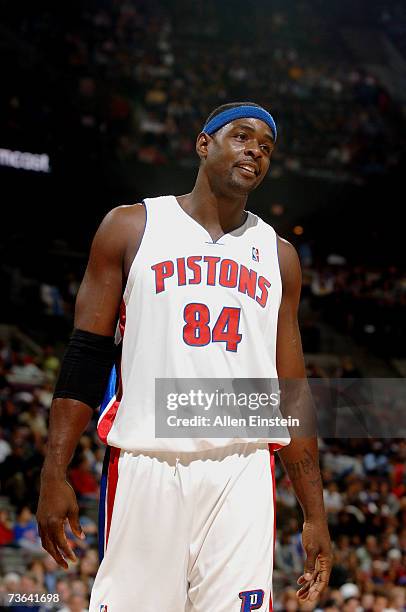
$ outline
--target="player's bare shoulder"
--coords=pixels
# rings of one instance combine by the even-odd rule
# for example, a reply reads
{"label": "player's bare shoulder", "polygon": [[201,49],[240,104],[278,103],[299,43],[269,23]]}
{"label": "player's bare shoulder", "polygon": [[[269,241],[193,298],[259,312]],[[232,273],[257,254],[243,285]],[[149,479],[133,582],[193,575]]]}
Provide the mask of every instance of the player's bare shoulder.
{"label": "player's bare shoulder", "polygon": [[114,237],[118,233],[123,237],[128,234],[132,234],[134,238],[134,232],[143,234],[145,226],[146,216],[145,206],[141,203],[136,203],[134,204],[117,206],[109,211],[105,216],[99,228],[110,234]]}
{"label": "player's bare shoulder", "polygon": [[139,249],[145,229],[146,221],[146,210],[143,203],[136,203],[128,205],[121,205],[114,208],[107,213],[99,227],[97,234],[101,234],[104,240],[108,240],[112,247],[122,254],[123,264],[125,277],[127,276],[133,260]]}

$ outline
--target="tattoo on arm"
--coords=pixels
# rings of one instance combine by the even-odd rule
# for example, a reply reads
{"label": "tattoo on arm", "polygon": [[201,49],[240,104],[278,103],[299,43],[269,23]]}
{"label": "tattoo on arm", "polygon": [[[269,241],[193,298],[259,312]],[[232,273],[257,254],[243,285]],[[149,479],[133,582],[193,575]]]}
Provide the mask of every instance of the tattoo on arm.
{"label": "tattoo on arm", "polygon": [[304,477],[302,476],[313,476],[313,478],[310,478],[307,482],[313,486],[317,486],[321,480],[320,474],[318,472],[318,467],[312,457],[311,453],[307,449],[304,451],[304,455],[302,459],[296,462],[286,462],[286,468],[288,472],[289,477],[293,483]]}

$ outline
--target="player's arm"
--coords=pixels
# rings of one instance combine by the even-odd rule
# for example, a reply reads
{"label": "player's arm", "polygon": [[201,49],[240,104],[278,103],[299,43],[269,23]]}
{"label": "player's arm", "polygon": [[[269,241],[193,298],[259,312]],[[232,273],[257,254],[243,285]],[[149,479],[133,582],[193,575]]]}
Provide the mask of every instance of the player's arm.
{"label": "player's arm", "polygon": [[84,538],[79,522],[78,505],[73,490],[67,481],[67,470],[81,435],[88,425],[94,411],[101,402],[114,359],[114,334],[124,285],[129,267],[142,236],[145,212],[142,207],[118,207],[106,215],[96,233],[92,244],[87,268],[77,296],[74,321],[74,329],[63,360],[51,407],[46,458],[41,473],[41,484],[37,515],[39,530],[43,546],[63,568],[67,568],[66,559],[76,560],[64,534],[63,524],[68,518],[74,535]]}
{"label": "player's arm", "polygon": [[[323,489],[319,465],[317,436],[293,436],[290,444],[279,451],[279,455],[293,486],[304,515],[304,522],[302,540],[306,555],[303,575],[297,581],[301,587],[298,592],[298,597],[302,600],[314,601],[328,584],[332,561],[331,546],[323,500]],[[279,379],[304,379],[306,375],[297,315],[301,288],[301,273],[299,260],[293,245],[278,237],[279,258],[282,281],[282,298],[278,319],[277,344],[277,370]],[[304,400],[300,409],[303,410],[302,418],[311,419],[312,415],[306,405],[307,396],[304,392]],[[306,384],[301,385],[300,380],[295,387],[294,396],[300,395]]]}

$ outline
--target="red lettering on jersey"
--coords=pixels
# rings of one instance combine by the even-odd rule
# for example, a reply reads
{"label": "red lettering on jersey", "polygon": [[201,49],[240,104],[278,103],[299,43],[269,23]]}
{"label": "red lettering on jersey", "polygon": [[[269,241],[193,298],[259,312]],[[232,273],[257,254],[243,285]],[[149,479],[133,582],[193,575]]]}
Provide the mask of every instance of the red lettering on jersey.
{"label": "red lettering on jersey", "polygon": [[189,269],[193,271],[194,275],[194,277],[193,278],[189,280],[189,284],[199,284],[201,281],[201,267],[195,262],[201,261],[203,257],[199,256],[189,256],[187,259],[187,265]]}
{"label": "red lettering on jersey", "polygon": [[231,288],[236,287],[237,283],[238,271],[238,264],[234,261],[230,259],[223,259],[221,263],[220,272],[220,276],[219,281],[220,285]]}
{"label": "red lettering on jersey", "polygon": [[[207,264],[207,278],[203,280],[209,286],[216,286],[218,266],[219,270],[218,282],[222,287],[231,288],[238,288],[239,292],[246,295],[255,300],[263,308],[267,305],[268,291],[272,284],[263,276],[258,276],[257,272],[231,259],[222,259],[216,256],[191,256],[176,258],[176,270],[174,261],[168,260],[157,263],[151,267],[155,274],[155,282],[156,294],[166,290],[165,280],[177,274],[177,286],[183,286],[190,284],[198,284],[202,283],[202,260]],[[193,274],[188,280],[188,270]]]}
{"label": "red lettering on jersey", "polygon": [[208,265],[207,270],[207,284],[213,286],[215,285],[216,279],[216,270],[217,264],[220,259],[220,257],[210,256],[206,256],[205,255],[204,260]]}
{"label": "red lettering on jersey", "polygon": [[186,285],[186,277],[185,262],[185,258],[178,258],[177,261],[178,284],[180,286]]}
{"label": "red lettering on jersey", "polygon": [[256,296],[256,301],[263,307],[265,307],[268,297],[268,289],[271,285],[271,284],[265,277],[261,276],[258,279],[258,286],[261,290],[261,296]]}
{"label": "red lettering on jersey", "polygon": [[242,293],[247,295],[255,300],[256,287],[257,281],[257,271],[249,269],[242,264],[240,267],[240,273],[238,290]]}
{"label": "red lettering on jersey", "polygon": [[171,260],[167,260],[151,266],[151,268],[155,273],[155,277],[156,293],[162,292],[165,288],[164,283],[165,279],[171,277],[174,272],[174,265]]}

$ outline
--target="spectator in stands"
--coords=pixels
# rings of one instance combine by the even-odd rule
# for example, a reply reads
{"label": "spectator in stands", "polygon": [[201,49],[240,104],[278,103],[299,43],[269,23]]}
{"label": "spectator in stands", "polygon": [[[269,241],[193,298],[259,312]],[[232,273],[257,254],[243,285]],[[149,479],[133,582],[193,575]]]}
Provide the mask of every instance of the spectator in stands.
{"label": "spectator in stands", "polygon": [[9,511],[5,509],[0,509],[0,546],[5,546],[12,543],[14,539],[13,523],[9,515]]}
{"label": "spectator in stands", "polygon": [[46,589],[48,593],[56,593],[57,591],[56,587],[58,578],[62,573],[54,559],[47,553],[42,557],[43,577],[43,581]]}
{"label": "spectator in stands", "polygon": [[95,548],[90,548],[92,549],[87,550],[84,556],[80,561],[79,572],[80,577],[83,583],[87,585],[88,591],[90,593],[97,571],[99,563],[98,556]]}
{"label": "spectator in stands", "polygon": [[[334,481],[330,481],[324,489],[324,500],[326,512],[330,514],[335,514],[341,510],[343,506],[343,501],[342,496],[339,491],[338,484]],[[334,520],[333,517],[328,518],[331,522]]]}
{"label": "spectator in stands", "polygon": [[27,425],[32,433],[37,439],[41,440],[46,438],[47,434],[47,427],[45,418],[43,410],[41,406],[37,403],[34,398],[28,407],[28,409],[23,412],[20,417],[19,420],[22,424]]}
{"label": "spectator in stands", "polygon": [[359,612],[359,609],[360,601],[358,597],[350,597],[345,599],[342,608],[342,612]]}
{"label": "spectator in stands", "polygon": [[60,360],[55,354],[55,350],[53,346],[47,345],[44,349],[43,353],[41,366],[42,370],[47,374],[48,379],[54,383],[58,374],[60,366]]}
{"label": "spectator in stands", "polygon": [[291,534],[288,530],[284,530],[277,541],[275,549],[275,560],[279,568],[289,575],[296,573],[302,562],[302,556],[298,552],[296,544],[292,539]]}
{"label": "spectator in stands", "polygon": [[274,608],[275,612],[281,611],[282,612],[297,612],[299,609],[299,604],[296,595],[296,591],[293,589],[286,589],[280,599],[280,601],[275,603]]}
{"label": "spectator in stands", "polygon": [[19,412],[15,402],[8,398],[5,398],[1,403],[1,419],[4,432],[5,431],[10,432],[14,430],[18,423]]}
{"label": "spectator in stands", "polygon": [[94,475],[91,470],[89,462],[85,454],[80,454],[74,461],[73,466],[69,473],[70,479],[73,487],[78,496],[78,500],[91,499],[96,499],[98,492],[98,484]]}
{"label": "spectator in stands", "polygon": [[60,608],[59,612],[88,612],[88,600],[81,595],[72,594],[69,599],[66,606]]}
{"label": "spectator in stands", "polygon": [[14,528],[14,542],[20,547],[33,552],[37,552],[42,554],[43,549],[42,548],[39,537],[37,523],[33,514],[28,506],[23,506],[19,512],[17,518]]}
{"label": "spectator in stands", "polygon": [[401,587],[395,587],[390,590],[389,594],[389,598],[388,605],[390,610],[398,611],[402,611],[406,609],[406,596],[405,589]]}
{"label": "spectator in stands", "polygon": [[0,427],[0,464],[4,462],[4,461],[11,453],[11,447],[9,443],[4,437],[4,432],[2,427]]}
{"label": "spectator in stands", "polygon": [[66,607],[72,595],[70,584],[66,578],[61,578],[57,580],[56,587],[56,591],[53,591],[58,594],[59,598],[59,603],[61,608]]}
{"label": "spectator in stands", "polygon": [[94,452],[95,460],[94,468],[94,472],[98,481],[100,482],[103,466],[104,454],[105,452],[103,448],[99,447],[97,447]]}
{"label": "spectator in stands", "polygon": [[7,378],[9,383],[23,385],[35,385],[42,384],[45,378],[44,373],[36,364],[31,356],[21,354],[16,357],[15,362],[11,368]]}
{"label": "spectator in stands", "polygon": [[56,317],[60,317],[64,315],[64,306],[61,294],[59,289],[57,286],[46,283],[42,283],[40,287],[40,295],[42,303],[43,303],[44,313],[49,316]]}
{"label": "spectator in stands", "polygon": [[81,453],[87,459],[89,467],[93,472],[95,464],[95,458],[94,453],[92,449],[93,445],[93,441],[90,435],[85,434],[80,437],[79,443],[79,448],[81,449]]}
{"label": "spectator in stands", "polygon": [[40,405],[46,409],[50,408],[52,402],[54,383],[47,380],[44,384],[36,388],[33,393],[34,394],[34,398]]}
{"label": "spectator in stands", "polygon": [[98,542],[97,538],[98,532],[98,528],[96,523],[80,509],[80,522],[82,529],[85,534],[86,538],[87,548],[90,546],[97,547]]}
{"label": "spectator in stands", "polygon": [[25,470],[26,466],[24,446],[24,443],[19,442],[14,442],[12,446],[12,451],[0,466],[0,480],[3,492],[7,495],[9,495],[11,501],[16,504],[24,502],[26,495]]}
{"label": "spectator in stands", "polygon": [[[19,593],[21,586],[21,576],[16,572],[8,572],[4,577],[4,584],[6,597],[8,593]],[[8,596],[4,603],[8,602]]]}

